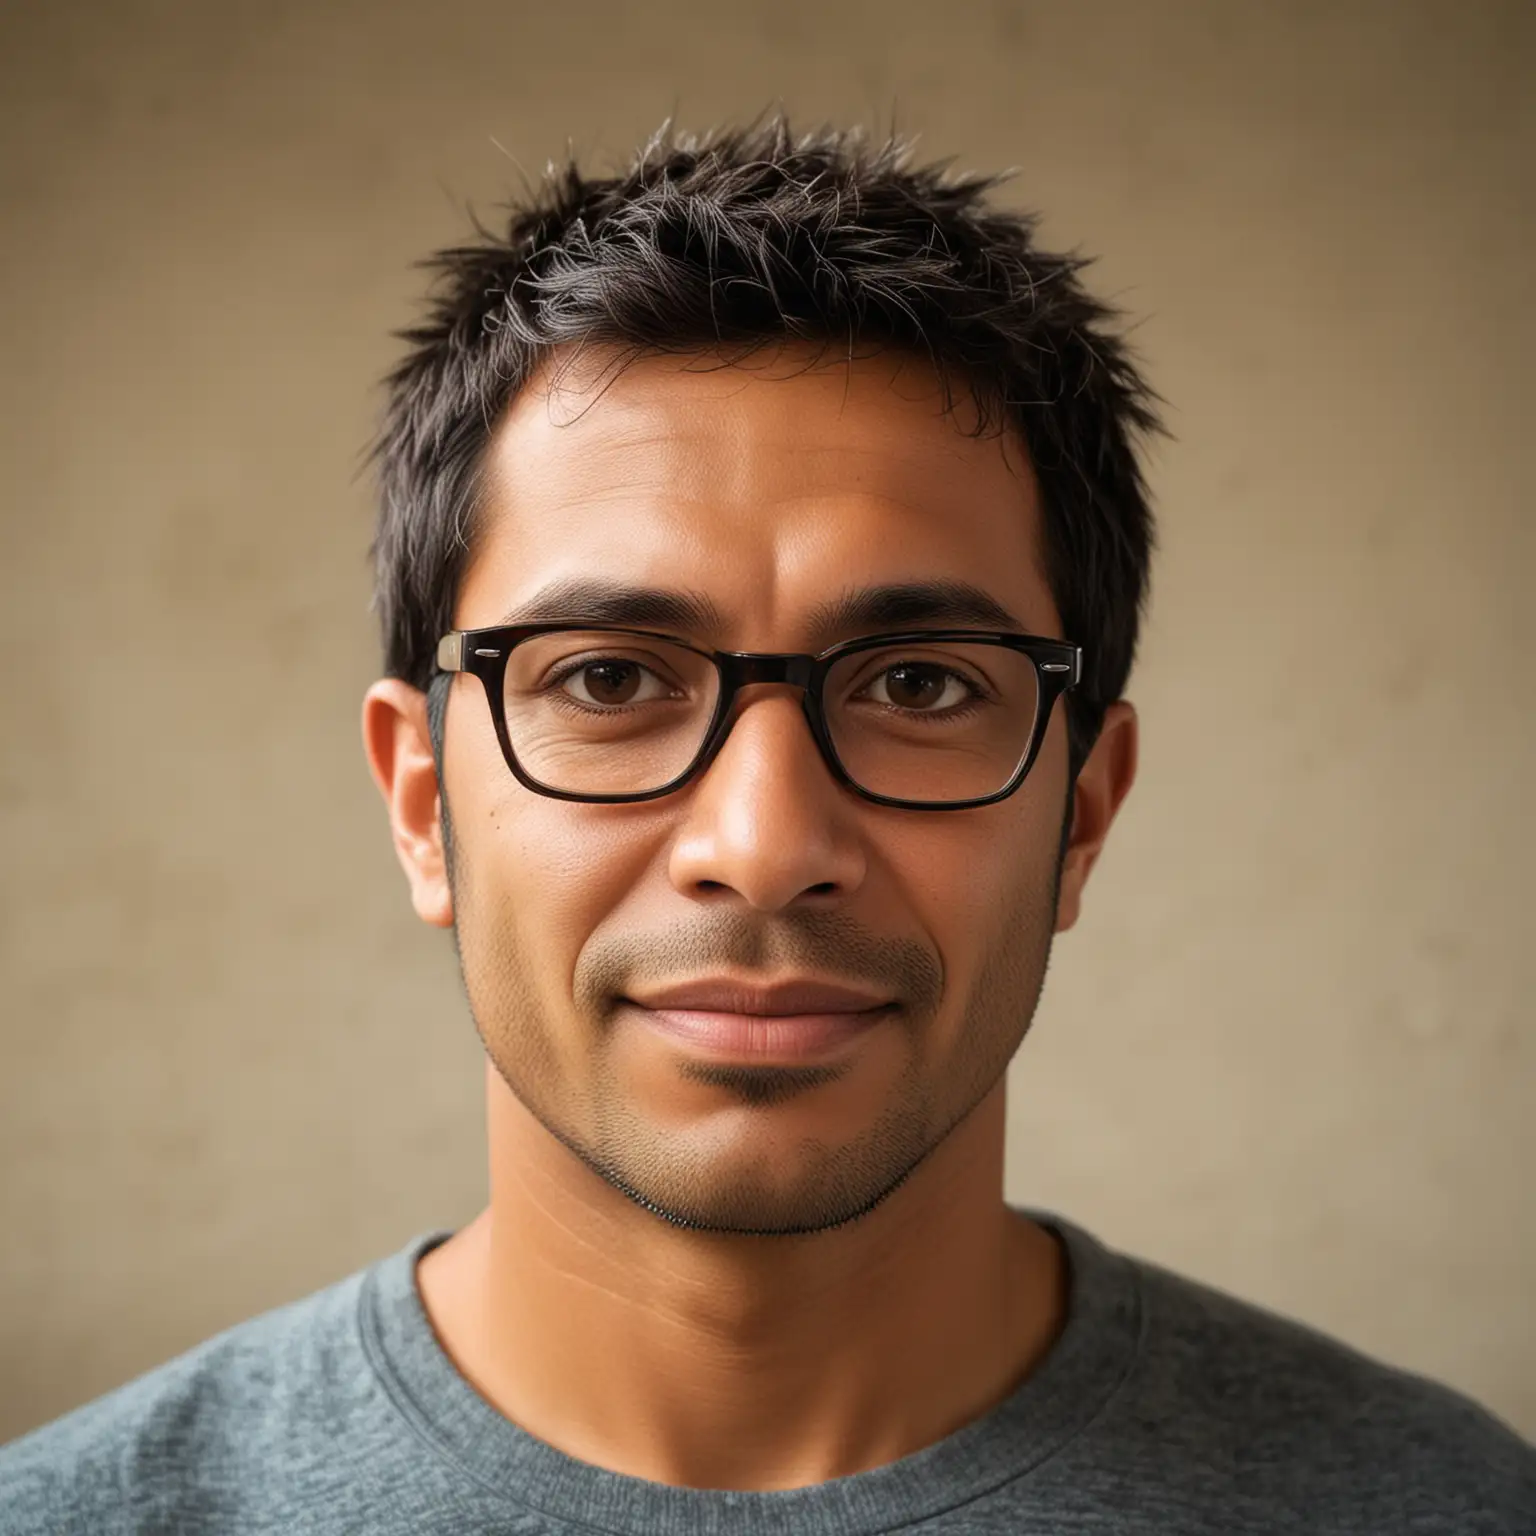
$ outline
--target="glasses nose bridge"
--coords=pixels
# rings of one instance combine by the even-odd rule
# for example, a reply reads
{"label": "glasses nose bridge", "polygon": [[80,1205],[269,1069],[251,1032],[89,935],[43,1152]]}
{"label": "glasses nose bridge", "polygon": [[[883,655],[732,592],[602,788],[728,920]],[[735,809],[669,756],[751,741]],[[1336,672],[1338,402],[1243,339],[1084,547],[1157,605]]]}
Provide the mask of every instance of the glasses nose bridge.
{"label": "glasses nose bridge", "polygon": [[726,692],[733,694],[742,687],[759,684],[785,684],[809,692],[815,658],[806,653],[721,653],[720,662]]}
{"label": "glasses nose bridge", "polygon": [[[802,709],[817,749],[825,760],[829,754],[819,723],[819,713],[813,687],[815,657],[804,653],[756,653],[722,652],[715,655],[721,678],[721,699],[715,727],[701,754],[698,772],[711,764],[731,733],[744,705],[740,690],[755,685],[786,685],[800,690]],[[828,767],[836,767],[828,760]]]}

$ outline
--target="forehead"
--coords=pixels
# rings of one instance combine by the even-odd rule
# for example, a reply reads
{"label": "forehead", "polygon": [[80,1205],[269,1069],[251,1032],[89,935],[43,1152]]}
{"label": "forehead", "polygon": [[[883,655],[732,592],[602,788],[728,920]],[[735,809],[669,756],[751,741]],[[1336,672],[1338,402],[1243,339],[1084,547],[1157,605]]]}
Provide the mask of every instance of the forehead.
{"label": "forehead", "polygon": [[822,363],[809,353],[779,352],[768,359],[729,364],[707,358],[647,357],[604,372],[602,356],[542,372],[516,396],[488,445],[479,522],[455,617],[461,627],[496,624],[552,587],[597,581],[686,592],[706,599],[730,634],[701,637],[742,647],[803,645],[810,616],[862,587],[946,581],[979,588],[1034,632],[1055,633],[1055,612],[1042,567],[1037,491],[1022,446],[1012,434],[969,435],[975,408],[964,396],[947,412],[939,379],[927,364],[893,354]]}

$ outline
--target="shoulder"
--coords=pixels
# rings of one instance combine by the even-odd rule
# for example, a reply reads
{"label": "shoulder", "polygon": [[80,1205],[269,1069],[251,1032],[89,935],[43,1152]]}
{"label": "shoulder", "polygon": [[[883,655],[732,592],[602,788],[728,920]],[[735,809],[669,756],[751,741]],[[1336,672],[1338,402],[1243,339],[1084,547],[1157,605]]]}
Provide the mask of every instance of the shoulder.
{"label": "shoulder", "polygon": [[358,1301],[366,1271],[307,1298],[242,1324],[93,1402],[0,1449],[0,1536],[44,1531],[105,1533],[170,1528],[221,1528],[223,1507],[278,1471],[306,1483],[304,1462],[323,1464],[339,1423],[366,1413],[380,1391],[369,1369],[357,1325]]}
{"label": "shoulder", "polygon": [[1183,1436],[1213,1471],[1229,1473],[1235,1495],[1246,1485],[1309,1515],[1314,1529],[1536,1533],[1536,1449],[1476,1402],[1438,1382],[1385,1365],[1307,1326],[1141,1260],[1131,1260],[1142,1297],[1142,1338],[1137,1363],[1124,1393],[1124,1409],[1141,1415],[1165,1447]]}

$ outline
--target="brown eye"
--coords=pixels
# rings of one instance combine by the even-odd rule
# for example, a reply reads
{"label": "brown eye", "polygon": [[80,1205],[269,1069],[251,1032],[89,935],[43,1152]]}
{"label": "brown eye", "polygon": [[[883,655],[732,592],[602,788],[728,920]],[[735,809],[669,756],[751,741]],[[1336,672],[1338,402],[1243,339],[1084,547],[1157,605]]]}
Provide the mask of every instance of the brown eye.
{"label": "brown eye", "polygon": [[586,701],[600,704],[615,705],[631,702],[638,691],[641,680],[641,669],[632,662],[604,661],[585,666],[572,680],[585,696]]}
{"label": "brown eye", "polygon": [[900,709],[929,712],[939,705],[950,707],[962,703],[971,695],[960,679],[948,669],[936,664],[906,662],[887,667],[873,681],[869,690],[872,701]]}
{"label": "brown eye", "polygon": [[648,703],[674,696],[663,680],[649,668],[635,661],[619,657],[603,657],[588,661],[567,674],[559,685],[575,702],[592,707],[616,708],[638,703]]}

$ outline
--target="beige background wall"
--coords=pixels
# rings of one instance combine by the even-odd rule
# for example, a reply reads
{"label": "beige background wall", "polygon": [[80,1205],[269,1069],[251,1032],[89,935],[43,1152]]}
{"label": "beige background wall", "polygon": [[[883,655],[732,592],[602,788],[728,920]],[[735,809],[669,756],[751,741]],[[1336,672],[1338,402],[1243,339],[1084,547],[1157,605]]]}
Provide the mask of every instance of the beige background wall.
{"label": "beige background wall", "polygon": [[237,1319],[308,1290],[477,1207],[482,1187],[479,1060],[445,939],[415,925],[357,745],[357,701],[376,664],[367,600],[368,487],[355,477],[384,369],[421,286],[408,266],[570,140],[596,157],[621,152],[671,110],[696,127],[783,99],[799,116],[891,120],[968,166],[1021,166],[1011,197],[1043,207],[1050,239],[1103,253],[1096,285],[1144,317],[1139,339],[1178,436],[1154,463],[1165,540],[1136,697],[1147,725],[1144,773],[1016,1068],[1010,1194],[1068,1212],[1115,1242],[1313,1322],[1379,1355],[1452,1381],[1536,1434],[1533,822],[1531,259],[1535,10],[1516,3],[1244,3],[1240,0],[873,0],[281,3],[32,0],[0,19],[0,348],[3,917],[0,954],[0,1436],[38,1423]]}

